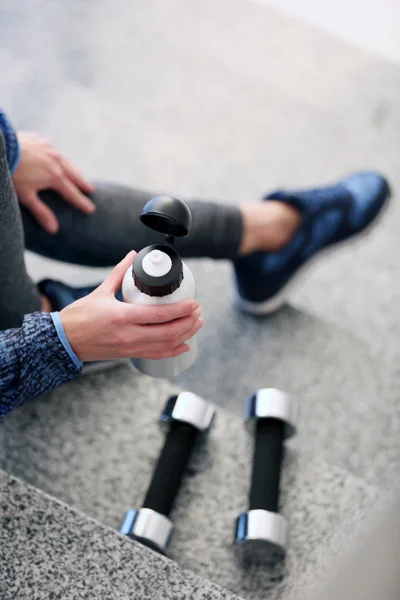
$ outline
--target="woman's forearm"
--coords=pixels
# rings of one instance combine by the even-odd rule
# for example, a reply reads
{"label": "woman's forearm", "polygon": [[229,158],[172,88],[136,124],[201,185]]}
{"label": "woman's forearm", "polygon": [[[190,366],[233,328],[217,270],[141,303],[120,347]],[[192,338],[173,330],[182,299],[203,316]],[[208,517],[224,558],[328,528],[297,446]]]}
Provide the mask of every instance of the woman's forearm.
{"label": "woman's forearm", "polygon": [[156,360],[178,356],[190,349],[186,342],[202,327],[201,310],[196,300],[188,300],[163,306],[151,305],[133,305],[118,301],[115,296],[121,285],[127,269],[131,267],[136,252],[131,252],[117,265],[102,284],[90,294],[65,307],[60,313],[45,313],[38,312],[26,315],[20,328],[0,331],[0,417],[37,395],[55,388],[79,374],[82,366],[82,362],[135,357]]}
{"label": "woman's forearm", "polygon": [[61,342],[50,314],[46,313],[34,313],[26,316],[20,328],[0,331],[0,418],[23,403],[40,394],[54,389],[79,374],[80,370],[66,350]]}

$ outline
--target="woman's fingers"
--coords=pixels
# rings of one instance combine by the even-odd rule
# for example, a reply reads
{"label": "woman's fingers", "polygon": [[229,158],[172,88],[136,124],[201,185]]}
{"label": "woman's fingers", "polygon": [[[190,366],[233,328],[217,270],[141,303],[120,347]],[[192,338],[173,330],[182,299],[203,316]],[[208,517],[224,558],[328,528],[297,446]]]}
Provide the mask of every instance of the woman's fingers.
{"label": "woman's fingers", "polygon": [[[177,336],[167,340],[163,339],[143,339],[140,332],[138,333],[137,327],[128,332],[124,332],[124,339],[122,344],[120,341],[121,353],[127,357],[147,357],[151,358],[156,355],[159,357],[166,356],[176,356],[175,352],[179,350],[179,354],[183,346],[187,346],[186,342],[192,338],[200,329],[204,323],[203,319],[199,318],[201,310],[199,309],[194,313],[195,324],[186,329],[186,323],[184,332]],[[151,326],[146,326],[140,329],[146,329]]]}
{"label": "woman's fingers", "polygon": [[145,351],[148,349],[151,351],[156,350],[154,351],[164,350],[170,350],[175,348],[189,340],[201,329],[204,324],[204,320],[200,318],[197,321],[193,327],[192,327],[180,336],[172,340],[167,342],[163,341],[159,341],[149,342],[142,346]]}
{"label": "woman's fingers", "polygon": [[124,309],[125,313],[125,317],[126,324],[139,325],[145,325],[150,328],[155,328],[157,324],[168,323],[186,317],[190,315],[199,308],[199,303],[194,300],[186,300],[181,302],[172,304],[149,306],[145,306],[126,304]]}
{"label": "woman's fingers", "polygon": [[[115,295],[118,291],[122,284],[123,279],[127,270],[132,264],[136,255],[136,252],[132,250],[116,265],[108,276],[104,281],[97,289],[98,292],[107,294],[111,294]],[[125,305],[121,304],[122,305],[118,306],[119,313],[125,310]]]}
{"label": "woman's fingers", "polygon": [[204,324],[204,320],[200,318],[194,326],[183,335],[176,341],[176,347],[181,344],[189,340],[202,328]]}
{"label": "woman's fingers", "polygon": [[59,228],[59,224],[55,214],[38,196],[36,192],[31,192],[20,196],[20,201],[31,213],[38,223],[42,226],[44,230],[51,234],[55,234]]}
{"label": "woman's fingers", "polygon": [[87,214],[92,214],[96,209],[95,204],[81,192],[79,188],[66,176],[58,178],[52,186],[52,188],[56,191],[69,203],[81,211]]}
{"label": "woman's fingers", "polygon": [[165,352],[169,355],[182,346],[196,334],[204,324],[203,319],[198,319],[195,325],[179,337],[168,342],[157,340],[159,341],[147,342],[139,341],[136,333],[131,334],[133,335],[131,340],[129,334],[124,341],[122,353],[128,357],[129,357],[159,354]]}
{"label": "woman's fingers", "polygon": [[155,342],[172,343],[179,339],[195,326],[201,315],[201,310],[199,307],[189,315],[163,324],[141,326],[137,333],[140,341],[147,343]]}

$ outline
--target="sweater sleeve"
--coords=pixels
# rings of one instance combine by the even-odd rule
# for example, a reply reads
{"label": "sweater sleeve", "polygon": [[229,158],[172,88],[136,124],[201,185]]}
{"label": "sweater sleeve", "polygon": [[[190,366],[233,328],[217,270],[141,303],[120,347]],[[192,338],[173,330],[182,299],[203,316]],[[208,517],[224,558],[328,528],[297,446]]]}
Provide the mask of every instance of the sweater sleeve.
{"label": "sweater sleeve", "polygon": [[0,106],[0,129],[3,134],[6,146],[6,150],[7,160],[10,172],[13,174],[17,167],[19,163],[20,159],[20,148],[17,136],[15,131],[11,123],[8,119],[5,113]]}
{"label": "sweater sleeve", "polygon": [[50,314],[37,312],[25,316],[22,326],[19,328],[0,331],[0,418],[35,396],[56,388],[65,382],[77,376],[80,372],[80,368],[76,365],[60,340]]}

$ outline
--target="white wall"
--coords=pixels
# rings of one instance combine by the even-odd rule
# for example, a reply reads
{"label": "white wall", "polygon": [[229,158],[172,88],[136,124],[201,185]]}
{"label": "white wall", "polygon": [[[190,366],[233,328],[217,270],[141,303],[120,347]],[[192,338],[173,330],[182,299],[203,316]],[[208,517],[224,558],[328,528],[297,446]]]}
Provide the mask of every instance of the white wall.
{"label": "white wall", "polygon": [[258,0],[292,16],[299,18],[326,31],[335,36],[357,45],[391,60],[400,63],[400,0]]}

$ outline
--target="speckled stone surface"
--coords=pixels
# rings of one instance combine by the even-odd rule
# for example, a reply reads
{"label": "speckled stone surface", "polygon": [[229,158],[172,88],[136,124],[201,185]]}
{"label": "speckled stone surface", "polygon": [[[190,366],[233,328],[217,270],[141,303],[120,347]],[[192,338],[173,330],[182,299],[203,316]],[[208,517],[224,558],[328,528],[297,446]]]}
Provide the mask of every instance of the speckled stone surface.
{"label": "speckled stone surface", "polygon": [[[248,572],[237,568],[232,551],[233,524],[239,513],[246,509],[251,464],[252,442],[238,416],[219,408],[215,424],[206,442],[198,447],[173,513],[176,528],[169,555],[181,565],[250,600],[262,600],[267,592],[271,598],[289,598],[298,588],[306,585],[329,564],[337,550],[346,545],[354,535],[354,530],[377,504],[379,494],[362,480],[306,453],[301,453],[289,442],[282,484],[282,510],[290,521],[291,545],[285,567],[274,572],[256,568]],[[0,427],[1,467],[113,528],[118,528],[126,510],[141,505],[163,438],[158,422],[165,399],[177,389],[165,381],[152,381],[126,365],[110,371],[73,381],[56,392],[40,398],[7,416]]]}
{"label": "speckled stone surface", "polygon": [[235,600],[235,596],[209,582],[182,570],[174,563],[129,540],[109,529],[0,471],[0,600],[95,600],[190,600]]}

